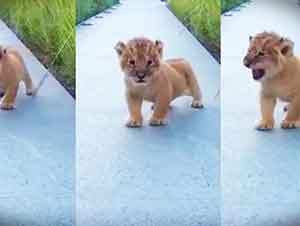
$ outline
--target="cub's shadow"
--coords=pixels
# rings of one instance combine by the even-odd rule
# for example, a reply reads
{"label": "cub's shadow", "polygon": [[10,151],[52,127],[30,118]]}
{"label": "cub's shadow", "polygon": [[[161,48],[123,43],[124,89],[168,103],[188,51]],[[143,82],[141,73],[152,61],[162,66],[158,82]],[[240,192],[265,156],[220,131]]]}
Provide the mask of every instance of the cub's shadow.
{"label": "cub's shadow", "polygon": [[169,111],[167,118],[167,125],[163,126],[153,127],[149,125],[148,121],[153,113],[153,111],[150,104],[143,106],[143,113],[145,121],[143,127],[139,129],[130,129],[129,134],[136,136],[141,140],[145,139],[145,137],[151,137],[157,140],[155,141],[162,140],[165,142],[171,142],[176,140],[189,139],[193,144],[196,140],[201,146],[201,143],[210,143],[217,146],[220,142],[218,131],[220,131],[220,111],[217,106],[209,105],[204,106],[204,108],[200,109],[196,109],[191,107],[191,100],[188,98],[184,98],[180,100],[173,102]]}

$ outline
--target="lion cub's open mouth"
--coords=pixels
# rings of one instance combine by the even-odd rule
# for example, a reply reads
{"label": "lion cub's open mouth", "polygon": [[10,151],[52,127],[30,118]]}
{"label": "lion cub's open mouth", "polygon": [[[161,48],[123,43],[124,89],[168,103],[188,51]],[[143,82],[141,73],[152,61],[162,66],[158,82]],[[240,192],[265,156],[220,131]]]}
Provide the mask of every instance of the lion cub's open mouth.
{"label": "lion cub's open mouth", "polygon": [[139,80],[137,80],[136,83],[146,83],[146,81],[141,79]]}
{"label": "lion cub's open mouth", "polygon": [[254,81],[255,80],[259,80],[264,77],[265,73],[265,70],[263,69],[252,69],[252,73]]}

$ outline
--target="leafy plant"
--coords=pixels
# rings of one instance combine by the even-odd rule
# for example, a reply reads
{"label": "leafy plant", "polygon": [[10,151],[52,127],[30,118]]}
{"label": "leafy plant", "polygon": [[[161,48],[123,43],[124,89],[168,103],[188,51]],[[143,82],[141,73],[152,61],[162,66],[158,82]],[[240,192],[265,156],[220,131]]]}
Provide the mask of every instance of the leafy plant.
{"label": "leafy plant", "polygon": [[222,13],[227,11],[240,4],[249,1],[247,0],[221,0],[222,12]]}
{"label": "leafy plant", "polygon": [[217,52],[219,55],[220,49],[220,14],[221,8],[220,4],[221,4],[219,0],[169,0],[168,2],[169,6],[174,13],[179,17],[186,26],[191,29],[194,34],[201,40],[207,43],[213,52]]}
{"label": "leafy plant", "polygon": [[89,17],[94,15],[99,12],[115,4],[119,3],[119,0],[77,0],[77,20],[76,18],[77,23],[78,23]]}

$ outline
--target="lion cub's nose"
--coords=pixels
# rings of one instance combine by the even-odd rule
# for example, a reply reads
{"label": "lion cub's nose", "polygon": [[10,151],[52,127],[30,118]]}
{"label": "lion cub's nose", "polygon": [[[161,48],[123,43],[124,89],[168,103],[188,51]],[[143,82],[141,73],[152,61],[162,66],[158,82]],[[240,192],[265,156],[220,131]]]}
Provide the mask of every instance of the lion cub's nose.
{"label": "lion cub's nose", "polygon": [[252,62],[250,58],[246,56],[243,60],[244,65],[249,68]]}
{"label": "lion cub's nose", "polygon": [[138,72],[137,75],[138,78],[141,79],[145,78],[145,73],[141,72]]}

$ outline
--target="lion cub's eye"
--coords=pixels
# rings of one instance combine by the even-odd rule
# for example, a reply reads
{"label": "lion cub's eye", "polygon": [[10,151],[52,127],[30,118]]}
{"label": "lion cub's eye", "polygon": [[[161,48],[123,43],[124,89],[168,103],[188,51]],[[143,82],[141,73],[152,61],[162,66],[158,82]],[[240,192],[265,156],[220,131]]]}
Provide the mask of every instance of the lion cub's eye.
{"label": "lion cub's eye", "polygon": [[129,63],[129,64],[134,66],[135,65],[135,61],[134,60],[130,60]]}
{"label": "lion cub's eye", "polygon": [[147,63],[148,67],[149,66],[153,64],[153,61],[152,60],[148,60]]}

